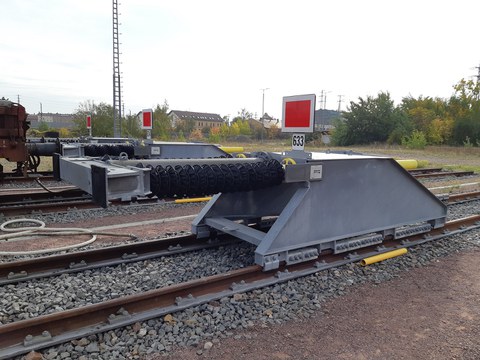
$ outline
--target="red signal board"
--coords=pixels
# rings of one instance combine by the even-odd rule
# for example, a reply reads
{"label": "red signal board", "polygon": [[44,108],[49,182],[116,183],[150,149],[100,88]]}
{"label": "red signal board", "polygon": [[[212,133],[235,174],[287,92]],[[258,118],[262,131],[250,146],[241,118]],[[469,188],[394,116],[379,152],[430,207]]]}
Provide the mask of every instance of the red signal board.
{"label": "red signal board", "polygon": [[302,95],[283,97],[282,128],[282,132],[292,132],[309,133],[313,132],[314,128],[315,105],[316,99],[315,94],[310,94],[306,95]]}
{"label": "red signal board", "polygon": [[153,113],[152,109],[144,109],[142,112],[142,129],[152,129],[153,119]]}
{"label": "red signal board", "polygon": [[91,115],[86,115],[86,125],[87,129],[91,129]]}

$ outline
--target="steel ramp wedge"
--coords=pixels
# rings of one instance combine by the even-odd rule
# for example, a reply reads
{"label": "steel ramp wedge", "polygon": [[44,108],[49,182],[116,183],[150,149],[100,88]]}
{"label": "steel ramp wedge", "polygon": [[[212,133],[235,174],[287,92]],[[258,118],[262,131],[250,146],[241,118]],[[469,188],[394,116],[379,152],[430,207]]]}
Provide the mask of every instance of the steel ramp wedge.
{"label": "steel ramp wedge", "polygon": [[[306,260],[325,250],[341,252],[344,247],[359,247],[363,244],[380,243],[387,237],[394,238],[400,228],[411,225],[426,229],[442,227],[445,223],[447,208],[441,201],[391,158],[338,154],[314,154],[311,159],[302,164],[286,166],[284,183],[273,187],[245,192],[239,192],[216,195],[192,223],[192,232],[202,237],[211,232],[212,228],[221,231],[222,223],[226,225],[225,230],[232,235],[255,244],[252,240],[261,240],[255,251],[255,262],[268,269],[275,268],[282,261],[289,263]],[[267,216],[279,216],[265,236],[247,234],[243,227],[232,228],[231,221],[261,219]]]}

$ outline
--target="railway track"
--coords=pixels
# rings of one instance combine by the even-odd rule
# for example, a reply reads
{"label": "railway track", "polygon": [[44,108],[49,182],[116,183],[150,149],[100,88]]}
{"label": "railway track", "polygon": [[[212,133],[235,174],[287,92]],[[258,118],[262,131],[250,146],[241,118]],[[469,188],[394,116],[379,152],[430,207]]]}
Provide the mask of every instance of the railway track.
{"label": "railway track", "polygon": [[[0,191],[0,213],[5,217],[23,216],[38,213],[46,213],[65,212],[74,209],[98,209],[102,207],[95,203],[90,195],[75,187],[68,187],[55,193],[41,192],[32,192],[32,189],[12,192]],[[469,192],[469,193],[439,196],[439,198],[449,204],[473,201],[480,199],[480,192]],[[144,205],[154,204],[158,203],[159,199],[155,197],[153,198],[139,198],[134,202],[111,201],[110,203],[115,206]],[[167,201],[172,201],[172,199],[164,199]]]}
{"label": "railway track", "polygon": [[[402,241],[385,241],[381,247],[371,247],[358,250],[345,256],[345,254],[335,255],[324,253],[314,260],[285,267],[281,266],[278,270],[266,272],[256,265],[166,287],[69,310],[20,321],[0,326],[0,358],[7,358],[23,354],[30,351],[52,346],[74,339],[117,328],[202,304],[224,297],[273,285],[350,263],[359,261],[370,256],[391,251],[395,249],[418,245],[475,229],[480,228],[480,214],[447,222],[445,227],[422,234],[406,238]],[[181,240],[177,238],[174,243]]]}
{"label": "railway track", "polygon": [[63,254],[5,263],[0,263],[0,286],[39,278],[94,269],[106,266],[111,266],[146,260],[163,256],[168,256],[193,251],[232,244],[239,241],[225,236],[212,240],[198,239],[193,235],[188,235],[156,240],[146,241],[101,248],[85,251]]}
{"label": "railway track", "polygon": [[[38,213],[44,213],[65,212],[74,209],[98,209],[102,207],[93,201],[92,196],[77,188],[72,186],[55,188],[53,192],[40,191],[33,189],[0,190],[0,214],[6,217],[27,215]],[[110,201],[111,204],[116,206],[136,204],[153,204],[158,203],[159,198],[139,198],[132,202],[123,202],[119,200]]]}
{"label": "railway track", "polygon": [[474,171],[441,171],[437,172],[433,172],[417,173],[412,173],[412,175],[416,178],[431,178],[448,177],[453,176],[458,177],[474,175]]}
{"label": "railway track", "polygon": [[459,204],[467,202],[479,200],[480,198],[480,191],[475,191],[477,192],[470,192],[455,194],[448,195],[447,199],[442,199],[446,204],[450,205]]}
{"label": "railway track", "polygon": [[27,176],[20,176],[16,174],[8,173],[3,173],[1,177],[0,178],[0,185],[2,182],[19,183],[26,183],[31,182],[38,178],[45,181],[52,181],[54,180],[53,173],[51,172],[38,172],[34,173],[28,173]]}
{"label": "railway track", "polygon": [[[162,256],[173,255],[203,249],[231,244],[238,241],[229,239],[224,235],[214,240],[208,239],[197,240],[194,235],[186,235],[148,241],[143,241],[83,251],[17,261],[13,262],[0,263],[0,286],[39,278],[94,269],[106,266],[111,266],[146,260]],[[471,192],[452,195],[442,200],[449,205],[453,205],[480,199],[480,192]],[[194,218],[194,214],[188,218]]]}

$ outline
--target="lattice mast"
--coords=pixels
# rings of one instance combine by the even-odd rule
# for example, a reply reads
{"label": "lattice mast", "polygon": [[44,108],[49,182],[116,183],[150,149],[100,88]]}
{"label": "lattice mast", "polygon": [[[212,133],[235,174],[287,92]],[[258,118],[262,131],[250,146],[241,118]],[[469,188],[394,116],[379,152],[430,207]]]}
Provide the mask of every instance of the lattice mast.
{"label": "lattice mast", "polygon": [[119,41],[118,0],[113,0],[113,5],[112,9],[113,17],[112,15],[113,21],[113,115],[114,137],[121,137],[121,121],[122,117],[121,100],[121,84],[120,61]]}

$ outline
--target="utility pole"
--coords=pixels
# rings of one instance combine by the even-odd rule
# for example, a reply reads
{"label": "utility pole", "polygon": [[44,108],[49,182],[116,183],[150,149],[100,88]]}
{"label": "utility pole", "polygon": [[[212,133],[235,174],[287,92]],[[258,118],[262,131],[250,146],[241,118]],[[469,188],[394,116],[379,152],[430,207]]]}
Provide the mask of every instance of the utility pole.
{"label": "utility pole", "polygon": [[342,97],[345,95],[338,95],[338,110],[336,111],[340,112],[341,110]]}
{"label": "utility pole", "polygon": [[327,93],[329,93],[332,91],[325,91],[324,94],[324,105],[323,109],[325,110],[326,109],[327,97]]}
{"label": "utility pole", "polygon": [[122,105],[121,96],[121,83],[120,62],[119,39],[118,4],[118,0],[113,0],[113,9],[112,13],[113,23],[113,109],[114,137],[121,137],[121,124],[122,114],[121,103]]}
{"label": "utility pole", "polygon": [[40,103],[40,121],[43,121],[43,112],[42,103]]}
{"label": "utility pole", "polygon": [[324,94],[324,90],[321,90],[319,100],[319,108],[322,109],[324,108],[323,103]]}
{"label": "utility pole", "polygon": [[20,95],[17,95],[17,103],[20,104]]}
{"label": "utility pole", "polygon": [[324,109],[325,110],[326,108],[327,94],[331,92],[332,91],[321,90],[320,99],[320,109]]}
{"label": "utility pole", "polygon": [[261,133],[261,140],[263,141],[264,122],[264,116],[265,112],[264,111],[264,107],[265,91],[270,89],[268,88],[263,88],[262,90],[261,88],[262,94],[262,107],[261,122],[262,126]]}

